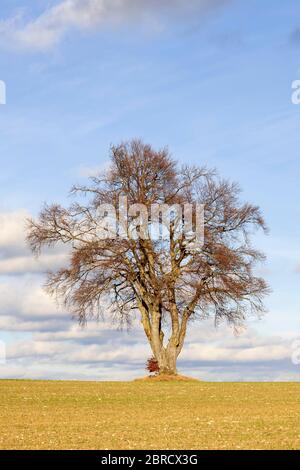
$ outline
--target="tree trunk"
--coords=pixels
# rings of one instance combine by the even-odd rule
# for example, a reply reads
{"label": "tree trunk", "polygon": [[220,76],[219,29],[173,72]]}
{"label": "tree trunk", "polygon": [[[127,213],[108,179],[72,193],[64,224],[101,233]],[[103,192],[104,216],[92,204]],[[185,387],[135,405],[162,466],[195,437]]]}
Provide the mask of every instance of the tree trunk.
{"label": "tree trunk", "polygon": [[[140,304],[140,308],[142,316],[142,323],[154,356],[158,363],[159,367],[159,375],[177,375],[177,370],[176,366],[177,362],[177,358],[181,351],[184,342],[186,331],[186,321],[184,320],[180,329],[178,322],[173,321],[172,328],[172,334],[167,345],[164,347],[164,335],[161,326],[161,313],[158,308],[154,309],[150,314],[145,311]],[[149,317],[151,318],[151,322],[149,321]]]}
{"label": "tree trunk", "polygon": [[172,347],[173,348],[164,348],[163,346],[160,353],[157,358],[158,363],[159,367],[159,375],[176,375],[177,373],[176,365],[177,359],[177,353],[176,348]]}

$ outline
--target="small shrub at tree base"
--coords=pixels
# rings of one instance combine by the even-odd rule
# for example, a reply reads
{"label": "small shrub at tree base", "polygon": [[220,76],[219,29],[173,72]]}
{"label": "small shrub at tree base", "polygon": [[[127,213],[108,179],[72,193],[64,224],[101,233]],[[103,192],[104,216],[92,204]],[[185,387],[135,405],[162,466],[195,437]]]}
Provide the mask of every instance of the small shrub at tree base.
{"label": "small shrub at tree base", "polygon": [[150,373],[158,374],[159,372],[159,368],[158,361],[154,358],[156,357],[151,357],[151,358],[147,360],[146,366],[146,370]]}

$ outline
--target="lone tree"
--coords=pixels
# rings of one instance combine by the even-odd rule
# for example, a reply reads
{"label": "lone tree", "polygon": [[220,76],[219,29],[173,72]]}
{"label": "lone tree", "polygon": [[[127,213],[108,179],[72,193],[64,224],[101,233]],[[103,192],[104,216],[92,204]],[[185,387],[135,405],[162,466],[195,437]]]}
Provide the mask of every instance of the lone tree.
{"label": "lone tree", "polygon": [[[239,188],[236,184],[220,179],[214,171],[196,167],[179,167],[166,149],[157,151],[137,140],[111,147],[111,165],[103,174],[92,178],[87,186],[75,186],[71,191],[77,202],[66,208],[56,205],[45,205],[37,220],[29,220],[28,241],[34,253],[39,254],[42,247],[63,243],[71,246],[70,265],[48,275],[46,286],[50,293],[59,296],[81,325],[93,318],[99,319],[105,315],[128,324],[138,314],[155,359],[159,362],[159,374],[176,374],[176,361],[183,347],[189,321],[213,316],[217,323],[224,319],[236,327],[240,326],[251,312],[258,315],[264,311],[262,300],[268,289],[264,280],[254,274],[253,267],[265,256],[250,245],[250,236],[255,228],[266,230],[264,221],[258,207],[239,201]],[[184,217],[172,216],[163,237],[150,237],[147,231],[151,223],[150,208],[154,205],[182,206],[186,204],[204,204],[204,240],[201,247],[195,249],[195,237],[177,229],[184,221]],[[121,218],[120,197],[127,197],[128,207],[135,205],[139,210],[128,211],[127,225],[118,223],[116,236],[112,236],[112,218],[104,208],[115,207],[117,216]],[[141,222],[141,208],[135,204],[143,205],[148,211],[147,224]]]}

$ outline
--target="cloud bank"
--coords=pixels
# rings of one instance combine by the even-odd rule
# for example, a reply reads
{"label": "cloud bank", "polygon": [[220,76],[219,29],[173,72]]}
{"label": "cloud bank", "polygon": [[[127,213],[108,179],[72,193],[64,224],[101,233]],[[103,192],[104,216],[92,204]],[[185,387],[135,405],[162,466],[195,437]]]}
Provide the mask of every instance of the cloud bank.
{"label": "cloud bank", "polygon": [[[0,214],[0,339],[6,343],[7,362],[0,364],[0,378],[19,378],[105,380],[128,380],[145,374],[145,363],[151,352],[137,319],[131,332],[119,331],[107,321],[102,323],[91,321],[85,329],[78,326],[72,319],[70,314],[58,306],[42,289],[44,278],[42,273],[63,263],[66,254],[60,251],[45,255],[41,259],[40,264],[33,258],[24,241],[24,221],[29,215],[25,210]],[[291,357],[295,338],[290,335],[268,336],[257,333],[252,327],[239,336],[234,336],[232,330],[224,325],[217,330],[209,320],[200,324],[192,323],[188,333],[186,345],[179,359],[179,372],[206,380],[300,380],[300,367],[292,364]]]}
{"label": "cloud bank", "polygon": [[24,21],[21,15],[0,21],[0,34],[11,43],[18,47],[36,50],[46,50],[59,43],[68,32],[73,30],[90,31],[102,29],[108,27],[124,25],[133,22],[137,25],[149,23],[153,29],[160,24],[164,24],[169,19],[192,13],[202,16],[225,4],[227,0],[149,0],[64,0],[49,8],[38,17],[27,22]]}
{"label": "cloud bank", "polygon": [[68,253],[64,247],[59,247],[54,250],[46,250],[42,256],[38,259],[33,257],[28,247],[25,242],[25,236],[26,220],[31,216],[25,209],[9,213],[0,213],[0,275],[6,275],[36,273],[41,273],[51,270],[55,270],[62,266],[67,261]]}

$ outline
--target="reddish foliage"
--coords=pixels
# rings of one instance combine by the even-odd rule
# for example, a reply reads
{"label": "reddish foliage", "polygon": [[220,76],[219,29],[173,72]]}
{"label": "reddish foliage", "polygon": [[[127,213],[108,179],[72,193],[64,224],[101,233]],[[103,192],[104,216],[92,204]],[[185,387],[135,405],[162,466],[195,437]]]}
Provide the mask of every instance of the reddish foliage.
{"label": "reddish foliage", "polygon": [[156,361],[155,357],[151,357],[151,358],[147,360],[146,367],[146,371],[147,369],[150,373],[154,373],[157,374],[159,371],[159,366],[157,360]]}

